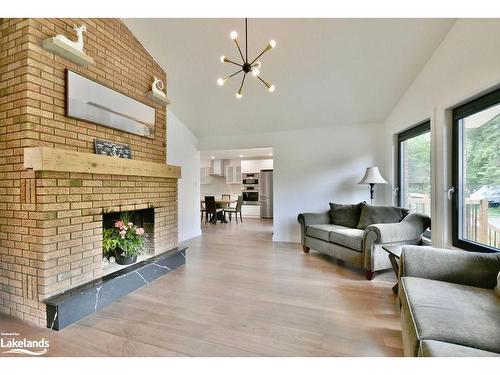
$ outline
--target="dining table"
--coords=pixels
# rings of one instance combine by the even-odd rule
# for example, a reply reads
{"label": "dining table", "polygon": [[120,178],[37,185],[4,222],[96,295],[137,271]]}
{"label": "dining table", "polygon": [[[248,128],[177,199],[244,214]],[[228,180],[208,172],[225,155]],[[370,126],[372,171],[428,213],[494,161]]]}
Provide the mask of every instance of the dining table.
{"label": "dining table", "polygon": [[[233,199],[215,199],[215,201],[217,208],[222,208],[227,207],[231,204],[233,203],[237,203],[237,200]],[[219,220],[223,223],[229,223],[226,219],[224,212],[220,212],[217,216],[217,220]],[[203,207],[205,204],[205,200],[201,198],[201,203]]]}

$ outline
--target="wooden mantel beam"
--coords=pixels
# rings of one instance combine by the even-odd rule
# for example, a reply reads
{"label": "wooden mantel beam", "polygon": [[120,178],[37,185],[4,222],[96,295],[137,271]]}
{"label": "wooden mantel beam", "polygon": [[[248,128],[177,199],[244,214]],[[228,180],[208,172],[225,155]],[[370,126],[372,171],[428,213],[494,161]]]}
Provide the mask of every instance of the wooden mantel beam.
{"label": "wooden mantel beam", "polygon": [[75,172],[81,173],[104,174],[135,176],[160,177],[167,178],[181,178],[181,167],[159,163],[113,157],[88,153],[77,152],[46,147],[24,148],[24,168],[38,171]]}

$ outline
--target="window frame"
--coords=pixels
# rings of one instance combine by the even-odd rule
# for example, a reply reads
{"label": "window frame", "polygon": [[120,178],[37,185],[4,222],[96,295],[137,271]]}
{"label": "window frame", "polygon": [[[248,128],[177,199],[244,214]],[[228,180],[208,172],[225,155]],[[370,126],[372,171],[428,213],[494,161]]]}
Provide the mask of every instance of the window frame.
{"label": "window frame", "polygon": [[[431,132],[431,124],[430,120],[426,120],[402,132],[397,134],[397,186],[397,204],[401,207],[402,203],[402,199],[401,178],[403,177],[402,168],[402,159],[401,155],[402,149],[401,144],[403,142],[426,133]],[[431,198],[432,201],[432,195]]]}
{"label": "window frame", "polygon": [[460,238],[460,224],[462,215],[462,211],[460,205],[463,192],[461,188],[462,184],[462,176],[463,172],[462,166],[463,145],[461,121],[464,118],[500,104],[500,89],[491,92],[457,107],[452,110],[452,185],[454,189],[451,199],[452,207],[451,213],[452,229],[452,242],[453,246],[469,251],[487,253],[496,253],[500,251],[490,246],[467,240]]}

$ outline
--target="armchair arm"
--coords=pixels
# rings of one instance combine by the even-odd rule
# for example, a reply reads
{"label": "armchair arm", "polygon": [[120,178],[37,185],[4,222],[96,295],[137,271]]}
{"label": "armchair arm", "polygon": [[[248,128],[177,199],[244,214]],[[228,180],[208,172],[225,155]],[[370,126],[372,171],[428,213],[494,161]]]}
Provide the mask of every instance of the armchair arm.
{"label": "armchair arm", "polygon": [[431,279],[465,285],[491,289],[495,287],[497,280],[497,276],[500,270],[500,254],[494,254],[432,248],[433,247],[404,246],[401,257],[400,277],[408,276]]}
{"label": "armchair arm", "polygon": [[330,211],[327,211],[323,213],[300,213],[297,218],[298,222],[300,223],[301,229],[301,239],[302,245],[304,245],[305,237],[305,232],[306,226],[310,225],[321,224],[330,224],[331,221],[330,216]]}
{"label": "armchair arm", "polygon": [[374,224],[369,226],[365,229],[365,239],[371,232],[375,232],[370,237],[374,238],[376,243],[389,243],[409,241],[419,239],[425,231],[426,229],[430,227],[430,219],[428,216],[416,213],[411,213],[404,218],[401,222],[397,223]]}

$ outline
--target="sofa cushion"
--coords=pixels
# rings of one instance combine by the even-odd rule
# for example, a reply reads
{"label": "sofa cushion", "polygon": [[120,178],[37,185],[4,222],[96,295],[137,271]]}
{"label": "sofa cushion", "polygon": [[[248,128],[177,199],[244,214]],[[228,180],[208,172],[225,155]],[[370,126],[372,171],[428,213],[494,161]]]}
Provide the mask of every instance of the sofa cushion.
{"label": "sofa cushion", "polygon": [[333,229],[330,233],[329,241],[349,248],[358,251],[363,252],[363,247],[364,231],[359,229],[341,227]]}
{"label": "sofa cushion", "polygon": [[362,207],[366,202],[362,202],[358,204],[345,204],[329,203],[330,207],[330,212],[332,224],[352,228],[356,228],[359,221]]}
{"label": "sofa cushion", "polygon": [[339,226],[331,224],[318,224],[314,225],[308,225],[306,228],[306,235],[322,240],[327,241],[329,241],[331,231],[337,228],[339,228]]}
{"label": "sofa cushion", "polygon": [[493,290],[427,279],[408,277],[402,277],[400,291],[402,308],[409,312],[413,325],[409,328],[414,331],[415,340],[435,340],[492,352],[500,353],[500,304]]}
{"label": "sofa cushion", "polygon": [[374,224],[391,223],[398,223],[408,214],[409,210],[403,208],[392,206],[375,206],[366,204],[362,206],[361,215],[357,227],[359,229],[364,229],[370,225]]}
{"label": "sofa cushion", "polygon": [[459,345],[439,341],[431,340],[423,340],[420,346],[418,355],[421,357],[481,357],[500,356],[500,354]]}

